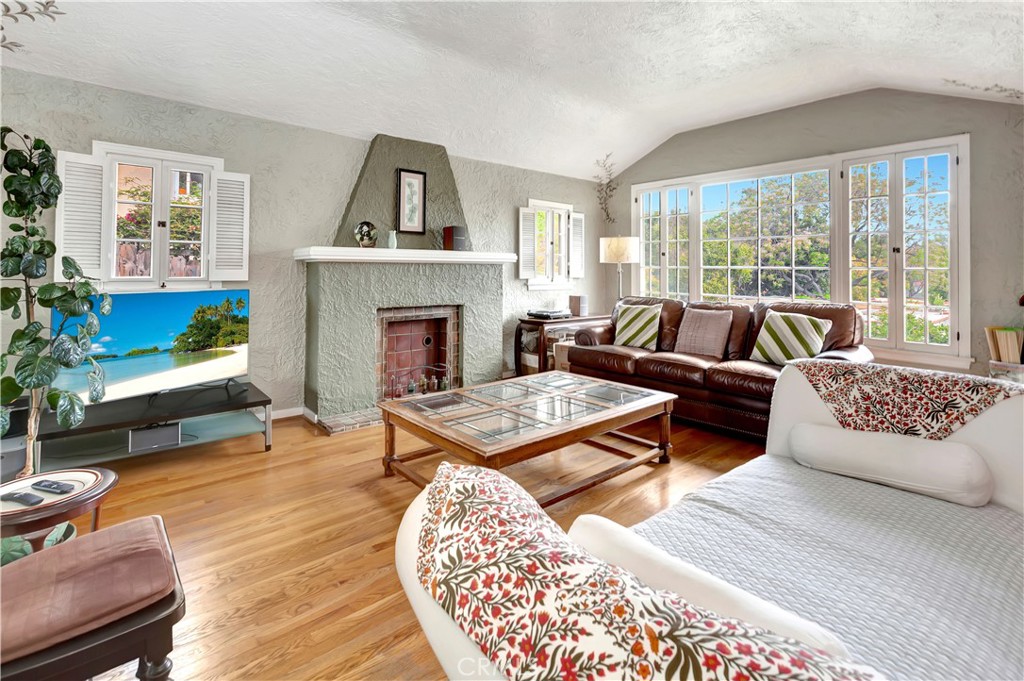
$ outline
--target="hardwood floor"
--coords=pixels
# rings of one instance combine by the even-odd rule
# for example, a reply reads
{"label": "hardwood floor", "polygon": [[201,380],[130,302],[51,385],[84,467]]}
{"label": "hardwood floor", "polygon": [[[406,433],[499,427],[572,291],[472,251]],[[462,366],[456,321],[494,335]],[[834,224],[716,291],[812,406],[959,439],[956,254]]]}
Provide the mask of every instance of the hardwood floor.
{"label": "hardwood floor", "polygon": [[[187,597],[187,614],[175,629],[174,678],[180,681],[203,679],[291,680],[297,679],[438,679],[444,677],[406,600],[393,567],[394,539],[402,514],[418,489],[399,477],[382,477],[383,428],[378,426],[329,437],[300,418],[275,422],[273,452],[263,453],[261,435],[107,464],[120,474],[120,482],[103,507],[102,526],[154,513],[164,516]],[[763,446],[673,423],[673,462],[654,468],[643,466],[546,510],[565,528],[581,513],[599,513],[625,525],[634,524],[673,504],[686,492],[763,452]],[[614,456],[580,445],[509,468],[506,472],[537,494],[587,475],[588,461],[604,467]],[[97,678],[134,679],[134,663]],[[632,427],[630,431],[656,440],[655,420]],[[416,461],[416,468],[429,478],[441,456]],[[409,451],[423,444],[399,431],[399,451]],[[85,517],[78,530],[87,531]]]}

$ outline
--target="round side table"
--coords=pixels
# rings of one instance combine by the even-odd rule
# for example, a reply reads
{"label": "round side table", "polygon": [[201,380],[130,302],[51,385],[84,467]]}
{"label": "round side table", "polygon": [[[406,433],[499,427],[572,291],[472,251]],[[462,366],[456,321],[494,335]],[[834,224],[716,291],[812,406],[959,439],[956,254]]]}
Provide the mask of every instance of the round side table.
{"label": "round side table", "polygon": [[[119,477],[112,471],[101,468],[81,468],[46,472],[14,480],[0,486],[0,495],[12,492],[27,492],[42,497],[44,501],[34,506],[25,506],[13,501],[0,501],[0,536],[5,537],[21,535],[31,544],[34,553],[43,550],[46,537],[52,528],[58,524],[92,512],[91,531],[95,531],[99,524],[100,504],[117,483]],[[32,488],[32,484],[42,480],[49,480],[69,483],[75,486],[74,490],[65,494],[58,494]]]}

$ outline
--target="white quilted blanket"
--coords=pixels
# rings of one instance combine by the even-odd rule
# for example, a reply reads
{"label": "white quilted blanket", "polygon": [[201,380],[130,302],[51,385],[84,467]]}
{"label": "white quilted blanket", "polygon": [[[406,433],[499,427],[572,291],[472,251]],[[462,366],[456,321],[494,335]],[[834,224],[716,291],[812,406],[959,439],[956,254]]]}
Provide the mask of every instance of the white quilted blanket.
{"label": "white quilted blanket", "polygon": [[632,529],[652,543],[740,587],[826,626],[841,638],[857,661],[873,666],[894,679],[1024,679],[1024,520],[1020,514],[999,506],[968,507],[806,468],[788,458],[762,456],[687,495],[682,502]]}

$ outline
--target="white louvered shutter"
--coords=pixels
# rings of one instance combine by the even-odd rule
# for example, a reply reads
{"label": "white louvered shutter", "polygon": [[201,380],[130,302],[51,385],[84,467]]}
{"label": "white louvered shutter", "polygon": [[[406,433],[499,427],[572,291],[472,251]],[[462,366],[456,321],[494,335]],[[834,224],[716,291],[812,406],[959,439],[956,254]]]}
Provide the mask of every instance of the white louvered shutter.
{"label": "white louvered shutter", "polygon": [[519,208],[519,279],[532,279],[538,276],[536,270],[536,209],[530,208]]}
{"label": "white louvered shutter", "polygon": [[56,209],[56,227],[54,237],[56,252],[53,267],[55,280],[63,281],[61,262],[62,257],[71,257],[76,261],[86,276],[104,279],[103,264],[104,244],[106,240],[103,217],[105,183],[105,160],[88,155],[57,151],[57,173],[64,185]]}
{"label": "white louvered shutter", "polygon": [[213,185],[210,242],[210,258],[209,279],[217,281],[239,281],[248,279],[248,267],[250,220],[250,176],[245,174],[214,171],[212,179]]}
{"label": "white louvered shutter", "polygon": [[569,278],[574,279],[579,279],[584,277],[585,251],[585,219],[583,213],[577,213],[573,212],[570,216],[569,257],[569,264],[568,268]]}

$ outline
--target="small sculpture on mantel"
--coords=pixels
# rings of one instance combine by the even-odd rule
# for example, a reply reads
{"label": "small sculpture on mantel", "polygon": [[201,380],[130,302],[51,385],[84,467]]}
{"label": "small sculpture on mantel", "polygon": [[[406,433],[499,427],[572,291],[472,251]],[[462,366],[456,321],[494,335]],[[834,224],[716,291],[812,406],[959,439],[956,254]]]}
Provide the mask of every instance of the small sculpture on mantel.
{"label": "small sculpture on mantel", "polygon": [[354,230],[355,239],[359,243],[360,247],[371,248],[376,247],[377,239],[377,230],[374,224],[368,221],[362,221],[357,224]]}

